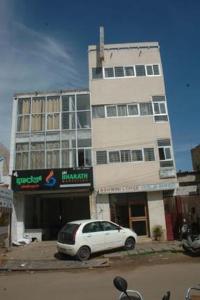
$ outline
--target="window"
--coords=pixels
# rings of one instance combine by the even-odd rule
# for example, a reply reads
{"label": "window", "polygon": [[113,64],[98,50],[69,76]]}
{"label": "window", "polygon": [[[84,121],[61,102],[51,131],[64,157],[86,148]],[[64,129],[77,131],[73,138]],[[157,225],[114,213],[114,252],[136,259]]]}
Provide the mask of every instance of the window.
{"label": "window", "polygon": [[62,166],[63,168],[72,167],[76,167],[76,149],[70,149],[68,150],[62,150]]}
{"label": "window", "polygon": [[91,150],[89,149],[78,149],[78,167],[87,166],[91,166]]}
{"label": "window", "polygon": [[96,154],[96,163],[99,164],[107,164],[107,151],[97,151]]}
{"label": "window", "polygon": [[142,150],[132,150],[132,161],[143,161],[143,155]]}
{"label": "window", "polygon": [[102,229],[100,225],[100,222],[92,222],[90,223],[85,225],[83,228],[82,232],[85,233],[90,233],[102,231]]}
{"label": "window", "polygon": [[115,105],[111,105],[113,106],[108,106],[106,107],[107,117],[113,117],[117,116],[117,110]]}
{"label": "window", "polygon": [[113,78],[114,76],[114,72],[113,68],[104,68],[105,79],[106,78]]}
{"label": "window", "polygon": [[127,105],[117,105],[118,116],[127,116]]}
{"label": "window", "polygon": [[29,114],[30,112],[31,103],[31,99],[29,98],[19,98],[18,101],[18,114]]}
{"label": "window", "polygon": [[32,114],[31,119],[31,129],[32,133],[34,131],[44,131],[45,129],[45,115],[43,114]]}
{"label": "window", "polygon": [[128,66],[124,68],[125,70],[125,76],[135,76],[134,67],[132,66]]}
{"label": "window", "polygon": [[51,113],[56,112],[60,112],[60,97],[58,96],[50,96],[48,97],[47,98],[46,107],[46,111]]}
{"label": "window", "polygon": [[80,128],[91,128],[91,121],[90,112],[88,111],[84,111],[86,112],[78,112],[77,115],[77,127]]}
{"label": "window", "polygon": [[29,153],[27,152],[17,152],[16,155],[15,169],[18,170],[24,170],[28,169],[28,163]]}
{"label": "window", "polygon": [[124,77],[124,70],[122,66],[118,67],[113,68],[115,69],[115,77]]}
{"label": "window", "polygon": [[104,231],[119,230],[119,227],[114,224],[113,224],[109,222],[104,221],[100,223],[102,224],[101,225]]}
{"label": "window", "polygon": [[151,115],[153,114],[152,105],[151,103],[140,103],[140,114],[143,115]]}
{"label": "window", "polygon": [[173,166],[173,161],[172,157],[171,144],[169,139],[164,139],[162,140],[158,140],[158,149],[159,153],[160,165],[162,167],[168,167]]}
{"label": "window", "polygon": [[59,168],[60,166],[60,151],[58,150],[47,150],[46,153],[46,167],[49,168]]}
{"label": "window", "polygon": [[29,131],[30,125],[30,115],[24,115],[22,116],[18,116],[17,123],[17,131],[20,132],[25,132]]}
{"label": "window", "polygon": [[40,169],[45,168],[45,153],[44,149],[43,151],[39,150],[41,151],[31,151],[30,154],[30,169]]}
{"label": "window", "polygon": [[155,148],[144,148],[144,157],[145,161],[154,161],[155,160],[154,149]]}
{"label": "window", "polygon": [[165,102],[155,102],[153,103],[154,113],[156,115],[162,115],[160,114],[165,115],[166,113],[166,109]]}
{"label": "window", "polygon": [[62,96],[62,111],[75,111],[75,96],[73,95],[66,95]]}
{"label": "window", "polygon": [[89,94],[77,94],[77,111],[84,110],[90,110],[90,101]]}
{"label": "window", "polygon": [[76,128],[75,119],[75,113],[73,112],[69,112],[71,113],[62,113],[62,129],[74,129]]}
{"label": "window", "polygon": [[59,123],[59,114],[57,113],[50,113],[52,114],[47,114],[47,130],[54,130],[59,129],[60,126],[59,125],[60,121]]}
{"label": "window", "polygon": [[129,104],[128,107],[128,114],[129,116],[138,115],[139,111],[138,113],[138,104]]}
{"label": "window", "polygon": [[92,109],[92,114],[93,118],[105,118],[105,109],[104,105],[101,105],[97,106],[93,106]]}
{"label": "window", "polygon": [[130,162],[131,160],[131,151],[129,150],[121,150],[120,152],[121,158],[121,162]]}
{"label": "window", "polygon": [[103,78],[102,68],[98,67],[99,68],[92,68],[92,78],[95,79],[99,79]]}
{"label": "window", "polygon": [[45,111],[45,97],[33,97],[32,100],[32,113],[35,114],[44,113]]}
{"label": "window", "polygon": [[151,76],[160,75],[159,69],[159,65],[147,65],[146,68],[147,76]]}
{"label": "window", "polygon": [[135,66],[136,72],[136,76],[146,76],[145,67],[144,65],[137,65]]}
{"label": "window", "polygon": [[120,162],[120,155],[119,151],[110,151],[109,154],[109,162],[111,163]]}

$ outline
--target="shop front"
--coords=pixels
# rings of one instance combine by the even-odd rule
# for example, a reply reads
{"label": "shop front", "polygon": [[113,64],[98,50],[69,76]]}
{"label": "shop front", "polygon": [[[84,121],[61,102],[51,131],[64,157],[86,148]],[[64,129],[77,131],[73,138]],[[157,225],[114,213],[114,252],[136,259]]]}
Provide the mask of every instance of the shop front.
{"label": "shop front", "polygon": [[13,229],[13,240],[18,240],[24,237],[40,240],[49,240],[56,239],[58,231],[67,222],[78,219],[85,219],[90,218],[90,198],[93,187],[93,181],[92,168],[71,168],[67,169],[53,169],[18,171],[14,171],[12,177],[12,188],[14,192],[14,200]]}

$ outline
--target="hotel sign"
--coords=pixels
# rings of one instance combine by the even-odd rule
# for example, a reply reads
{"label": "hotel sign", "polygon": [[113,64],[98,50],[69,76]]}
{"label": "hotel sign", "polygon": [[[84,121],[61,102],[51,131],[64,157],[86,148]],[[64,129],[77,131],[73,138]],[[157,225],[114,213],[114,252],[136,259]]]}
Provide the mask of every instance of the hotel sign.
{"label": "hotel sign", "polygon": [[92,168],[67,168],[65,169],[45,169],[39,170],[13,171],[12,178],[12,190],[15,191],[51,190],[75,188],[82,188],[93,189],[93,179]]}

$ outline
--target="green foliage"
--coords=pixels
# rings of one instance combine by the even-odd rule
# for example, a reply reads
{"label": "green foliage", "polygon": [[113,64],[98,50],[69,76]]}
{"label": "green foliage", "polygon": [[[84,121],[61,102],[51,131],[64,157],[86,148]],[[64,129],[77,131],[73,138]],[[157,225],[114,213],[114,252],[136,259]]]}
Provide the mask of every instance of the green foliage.
{"label": "green foliage", "polygon": [[155,225],[152,230],[153,236],[155,240],[160,240],[163,234],[163,230],[161,225]]}

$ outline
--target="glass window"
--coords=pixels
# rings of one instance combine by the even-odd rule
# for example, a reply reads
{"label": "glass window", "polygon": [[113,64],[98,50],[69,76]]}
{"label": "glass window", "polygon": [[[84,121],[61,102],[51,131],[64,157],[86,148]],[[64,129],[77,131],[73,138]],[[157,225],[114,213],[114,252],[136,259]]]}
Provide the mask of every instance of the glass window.
{"label": "glass window", "polygon": [[158,114],[156,115],[162,114],[166,114],[166,107],[165,102],[153,102],[154,112],[154,114]]}
{"label": "glass window", "polygon": [[49,151],[50,150],[46,151],[46,167],[49,168],[59,168],[60,166],[60,151],[58,150],[53,150]]}
{"label": "glass window", "polygon": [[35,97],[33,98],[32,99],[32,113],[38,114],[41,113],[45,112],[45,97]]}
{"label": "glass window", "polygon": [[152,76],[153,74],[153,66],[151,65],[147,65],[146,67],[147,75]]}
{"label": "glass window", "polygon": [[101,225],[103,229],[103,231],[120,230],[119,229],[119,227],[114,224],[113,224],[109,222],[103,221],[102,220]]}
{"label": "glass window", "polygon": [[118,115],[119,116],[127,116],[127,105],[117,105]]}
{"label": "glass window", "polygon": [[67,150],[62,150],[62,166],[63,168],[72,167],[76,167],[76,150],[74,149],[71,149]]}
{"label": "glass window", "polygon": [[21,132],[25,132],[29,131],[30,121],[30,115],[22,115],[24,116],[19,116],[17,122],[17,131]]}
{"label": "glass window", "polygon": [[171,144],[170,139],[161,139],[157,141],[159,147],[160,146],[170,146]]}
{"label": "glass window", "polygon": [[77,108],[78,112],[80,110],[90,110],[90,99],[89,94],[77,94]]}
{"label": "glass window", "polygon": [[62,98],[62,111],[75,111],[75,96],[73,95],[63,95]]}
{"label": "glass window", "polygon": [[91,147],[91,138],[87,139],[81,138],[83,139],[79,138],[81,139],[78,139],[78,147]]}
{"label": "glass window", "polygon": [[90,233],[102,231],[102,229],[100,225],[100,222],[92,222],[90,223],[85,225],[83,228],[82,232],[85,233]]}
{"label": "glass window", "polygon": [[100,105],[98,106],[93,106],[92,109],[92,114],[93,118],[104,118],[105,116],[105,109],[104,105]]}
{"label": "glass window", "polygon": [[71,113],[73,112],[69,113],[62,113],[62,129],[75,129],[75,113]]}
{"label": "glass window", "polygon": [[131,160],[131,151],[129,150],[122,150],[120,151],[121,157],[121,162],[130,162]]}
{"label": "glass window", "polygon": [[48,114],[47,117],[47,130],[52,130],[59,129],[60,125],[59,127],[59,114],[53,113],[52,114]]}
{"label": "glass window", "polygon": [[109,162],[111,163],[120,162],[120,155],[119,151],[110,151],[109,154]]}
{"label": "glass window", "polygon": [[107,106],[106,109],[107,113],[107,117],[113,117],[117,116],[117,110],[115,105],[111,105],[113,106]]}
{"label": "glass window", "polygon": [[156,96],[152,96],[152,100],[156,102],[165,101],[166,100],[165,97],[166,96],[160,95]]}
{"label": "glass window", "polygon": [[128,66],[124,68],[125,70],[125,76],[135,76],[134,67],[132,66]]}
{"label": "glass window", "polygon": [[153,65],[153,69],[154,75],[160,75],[159,66],[160,65]]}
{"label": "glass window", "polygon": [[142,150],[132,150],[132,161],[143,161],[143,155]]}
{"label": "glass window", "polygon": [[29,149],[29,144],[27,143],[17,143],[16,146],[16,151],[28,151]]}
{"label": "glass window", "polygon": [[167,160],[172,158],[171,151],[171,147],[166,146],[164,147],[160,147],[158,148],[159,152],[159,156],[160,160]]}
{"label": "glass window", "polygon": [[167,121],[168,121],[168,116],[166,115],[156,115],[155,117],[154,115],[154,119],[156,122]]}
{"label": "glass window", "polygon": [[30,154],[30,168],[33,169],[41,169],[45,168],[45,152],[43,151],[31,151]]}
{"label": "glass window", "polygon": [[133,115],[138,115],[139,111],[138,113],[138,105],[136,104],[129,104],[128,107],[128,115],[132,116]]}
{"label": "glass window", "polygon": [[153,114],[152,105],[151,103],[140,103],[140,114],[143,115],[151,115]]}
{"label": "glass window", "polygon": [[42,150],[46,147],[45,146],[44,142],[32,142],[31,145],[31,150]]}
{"label": "glass window", "polygon": [[173,160],[168,160],[164,161],[160,161],[160,167],[162,168],[169,167],[173,167],[174,165]]}
{"label": "glass window", "polygon": [[144,148],[144,155],[145,161],[154,161],[155,160],[154,149],[155,148]]}
{"label": "glass window", "polygon": [[59,149],[60,147],[60,142],[58,141],[50,141],[52,142],[48,141],[50,142],[46,142],[46,149]]}
{"label": "glass window", "polygon": [[31,103],[31,99],[29,98],[19,98],[18,101],[18,114],[29,114],[30,112]]}
{"label": "glass window", "polygon": [[47,112],[59,112],[60,110],[60,97],[58,96],[50,96],[48,97],[47,98],[47,102],[46,104]]}
{"label": "glass window", "polygon": [[77,128],[91,128],[91,119],[90,112],[88,111],[84,112],[78,112],[77,115]]}
{"label": "glass window", "polygon": [[137,65],[135,66],[136,70],[136,76],[146,76],[145,67],[144,65]]}
{"label": "glass window", "polygon": [[99,164],[107,164],[107,152],[105,151],[97,151],[96,154],[96,163]]}
{"label": "glass window", "polygon": [[114,72],[113,68],[104,68],[105,76],[105,78],[110,78],[114,77]]}
{"label": "glass window", "polygon": [[28,169],[28,152],[18,152],[20,153],[16,153],[16,157],[15,168],[17,170],[24,170]]}
{"label": "glass window", "polygon": [[103,78],[102,68],[92,68],[92,78],[95,79],[99,79]]}
{"label": "glass window", "polygon": [[115,69],[115,77],[124,77],[124,70],[122,66],[118,67],[113,68]]}
{"label": "glass window", "polygon": [[32,133],[34,131],[44,131],[45,129],[45,115],[43,114],[32,114],[31,117],[31,129]]}

